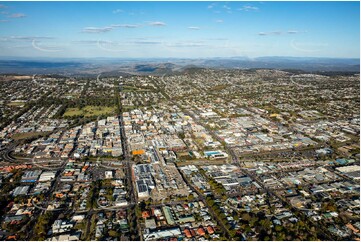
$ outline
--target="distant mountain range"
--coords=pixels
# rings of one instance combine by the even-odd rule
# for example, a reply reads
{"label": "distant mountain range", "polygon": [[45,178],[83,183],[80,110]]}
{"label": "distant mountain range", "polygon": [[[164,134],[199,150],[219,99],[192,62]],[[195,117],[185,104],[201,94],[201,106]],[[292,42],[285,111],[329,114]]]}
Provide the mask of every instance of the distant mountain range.
{"label": "distant mountain range", "polygon": [[0,59],[0,74],[50,74],[73,75],[96,75],[101,73],[112,75],[137,74],[147,74],[158,75],[169,74],[179,72],[188,67],[210,68],[231,69],[248,69],[261,68],[286,70],[296,70],[308,72],[344,72],[359,73],[360,69],[360,59],[354,58],[347,59],[343,58],[316,58],[294,57],[260,57],[256,58],[238,57],[233,57],[229,58],[205,58],[201,59],[161,58],[139,59],[114,59],[102,58],[80,59],[21,59],[4,58]]}

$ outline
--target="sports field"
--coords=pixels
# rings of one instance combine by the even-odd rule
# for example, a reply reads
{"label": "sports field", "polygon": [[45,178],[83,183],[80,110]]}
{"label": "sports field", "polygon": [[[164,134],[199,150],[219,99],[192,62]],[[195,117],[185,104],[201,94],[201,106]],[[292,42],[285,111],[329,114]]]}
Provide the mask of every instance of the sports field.
{"label": "sports field", "polygon": [[84,115],[82,116],[86,117],[96,116],[105,115],[110,115],[115,114],[115,111],[116,107],[98,106],[85,106],[85,107],[80,109],[78,108],[68,108],[65,112],[63,116],[64,117],[72,117]]}

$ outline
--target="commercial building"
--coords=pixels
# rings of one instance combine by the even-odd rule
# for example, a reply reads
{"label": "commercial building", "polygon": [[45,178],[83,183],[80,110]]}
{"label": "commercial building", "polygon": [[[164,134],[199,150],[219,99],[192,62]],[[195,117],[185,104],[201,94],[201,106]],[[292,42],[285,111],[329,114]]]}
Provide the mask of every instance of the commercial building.
{"label": "commercial building", "polygon": [[34,170],[32,171],[25,171],[24,175],[22,176],[21,181],[23,183],[33,183],[37,181],[39,177],[42,172],[41,170]]}

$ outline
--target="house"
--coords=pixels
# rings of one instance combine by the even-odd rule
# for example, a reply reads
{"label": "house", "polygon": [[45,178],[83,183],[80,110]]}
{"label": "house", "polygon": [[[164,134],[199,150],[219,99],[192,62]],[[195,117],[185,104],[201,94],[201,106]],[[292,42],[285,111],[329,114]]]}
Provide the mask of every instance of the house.
{"label": "house", "polygon": [[156,229],[157,226],[156,225],[155,219],[151,218],[153,219],[146,219],[145,222],[145,227],[148,229]]}
{"label": "house", "polygon": [[142,214],[142,218],[146,219],[150,217],[150,215],[149,211],[143,211]]}
{"label": "house", "polygon": [[188,238],[192,238],[192,236],[190,230],[187,228],[185,228],[183,232],[184,232],[185,236]]}
{"label": "house", "polygon": [[102,220],[101,220],[97,222],[96,227],[95,236],[96,238],[100,238],[103,234],[103,233],[105,226]]}
{"label": "house", "polygon": [[83,221],[85,217],[85,215],[74,215],[71,220],[77,222]]}
{"label": "house", "polygon": [[81,232],[77,232],[73,234],[65,233],[67,234],[63,234],[56,236],[54,236],[46,240],[49,241],[78,241],[80,240]]}
{"label": "house", "polygon": [[150,231],[152,230],[146,229],[145,229],[143,234],[144,238],[144,240],[159,240],[163,238],[178,237],[182,234],[179,228],[177,227],[173,227],[175,228],[169,228],[158,230]]}
{"label": "house", "polygon": [[105,171],[105,179],[112,179],[113,177],[113,171]]}
{"label": "house", "polygon": [[209,234],[213,234],[214,232],[214,230],[212,226],[208,225],[207,228],[208,235]]}
{"label": "house", "polygon": [[52,226],[52,231],[54,234],[58,233],[62,233],[70,231],[73,228],[74,224],[72,222],[64,220],[55,220]]}
{"label": "house", "polygon": [[201,236],[204,236],[205,234],[205,229],[204,231],[203,227],[199,227],[197,230],[197,234]]}

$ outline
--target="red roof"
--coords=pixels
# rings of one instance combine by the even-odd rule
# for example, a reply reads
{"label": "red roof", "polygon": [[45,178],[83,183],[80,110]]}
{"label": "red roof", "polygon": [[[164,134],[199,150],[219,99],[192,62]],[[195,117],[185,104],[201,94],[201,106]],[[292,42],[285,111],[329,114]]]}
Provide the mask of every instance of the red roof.
{"label": "red roof", "polygon": [[191,238],[192,237],[191,233],[189,229],[184,229],[184,233],[187,238]]}
{"label": "red roof", "polygon": [[213,227],[209,225],[208,227],[207,225],[207,231],[209,234],[213,234],[214,232],[214,231]]}
{"label": "red roof", "polygon": [[197,229],[197,233],[202,236],[203,235],[205,235],[205,232],[203,228],[201,227]]}
{"label": "red roof", "polygon": [[11,208],[13,206],[14,202],[15,201],[11,201],[7,206],[7,208]]}
{"label": "red roof", "polygon": [[150,217],[150,213],[147,211],[143,211],[142,213],[142,217],[145,218],[149,218]]}

